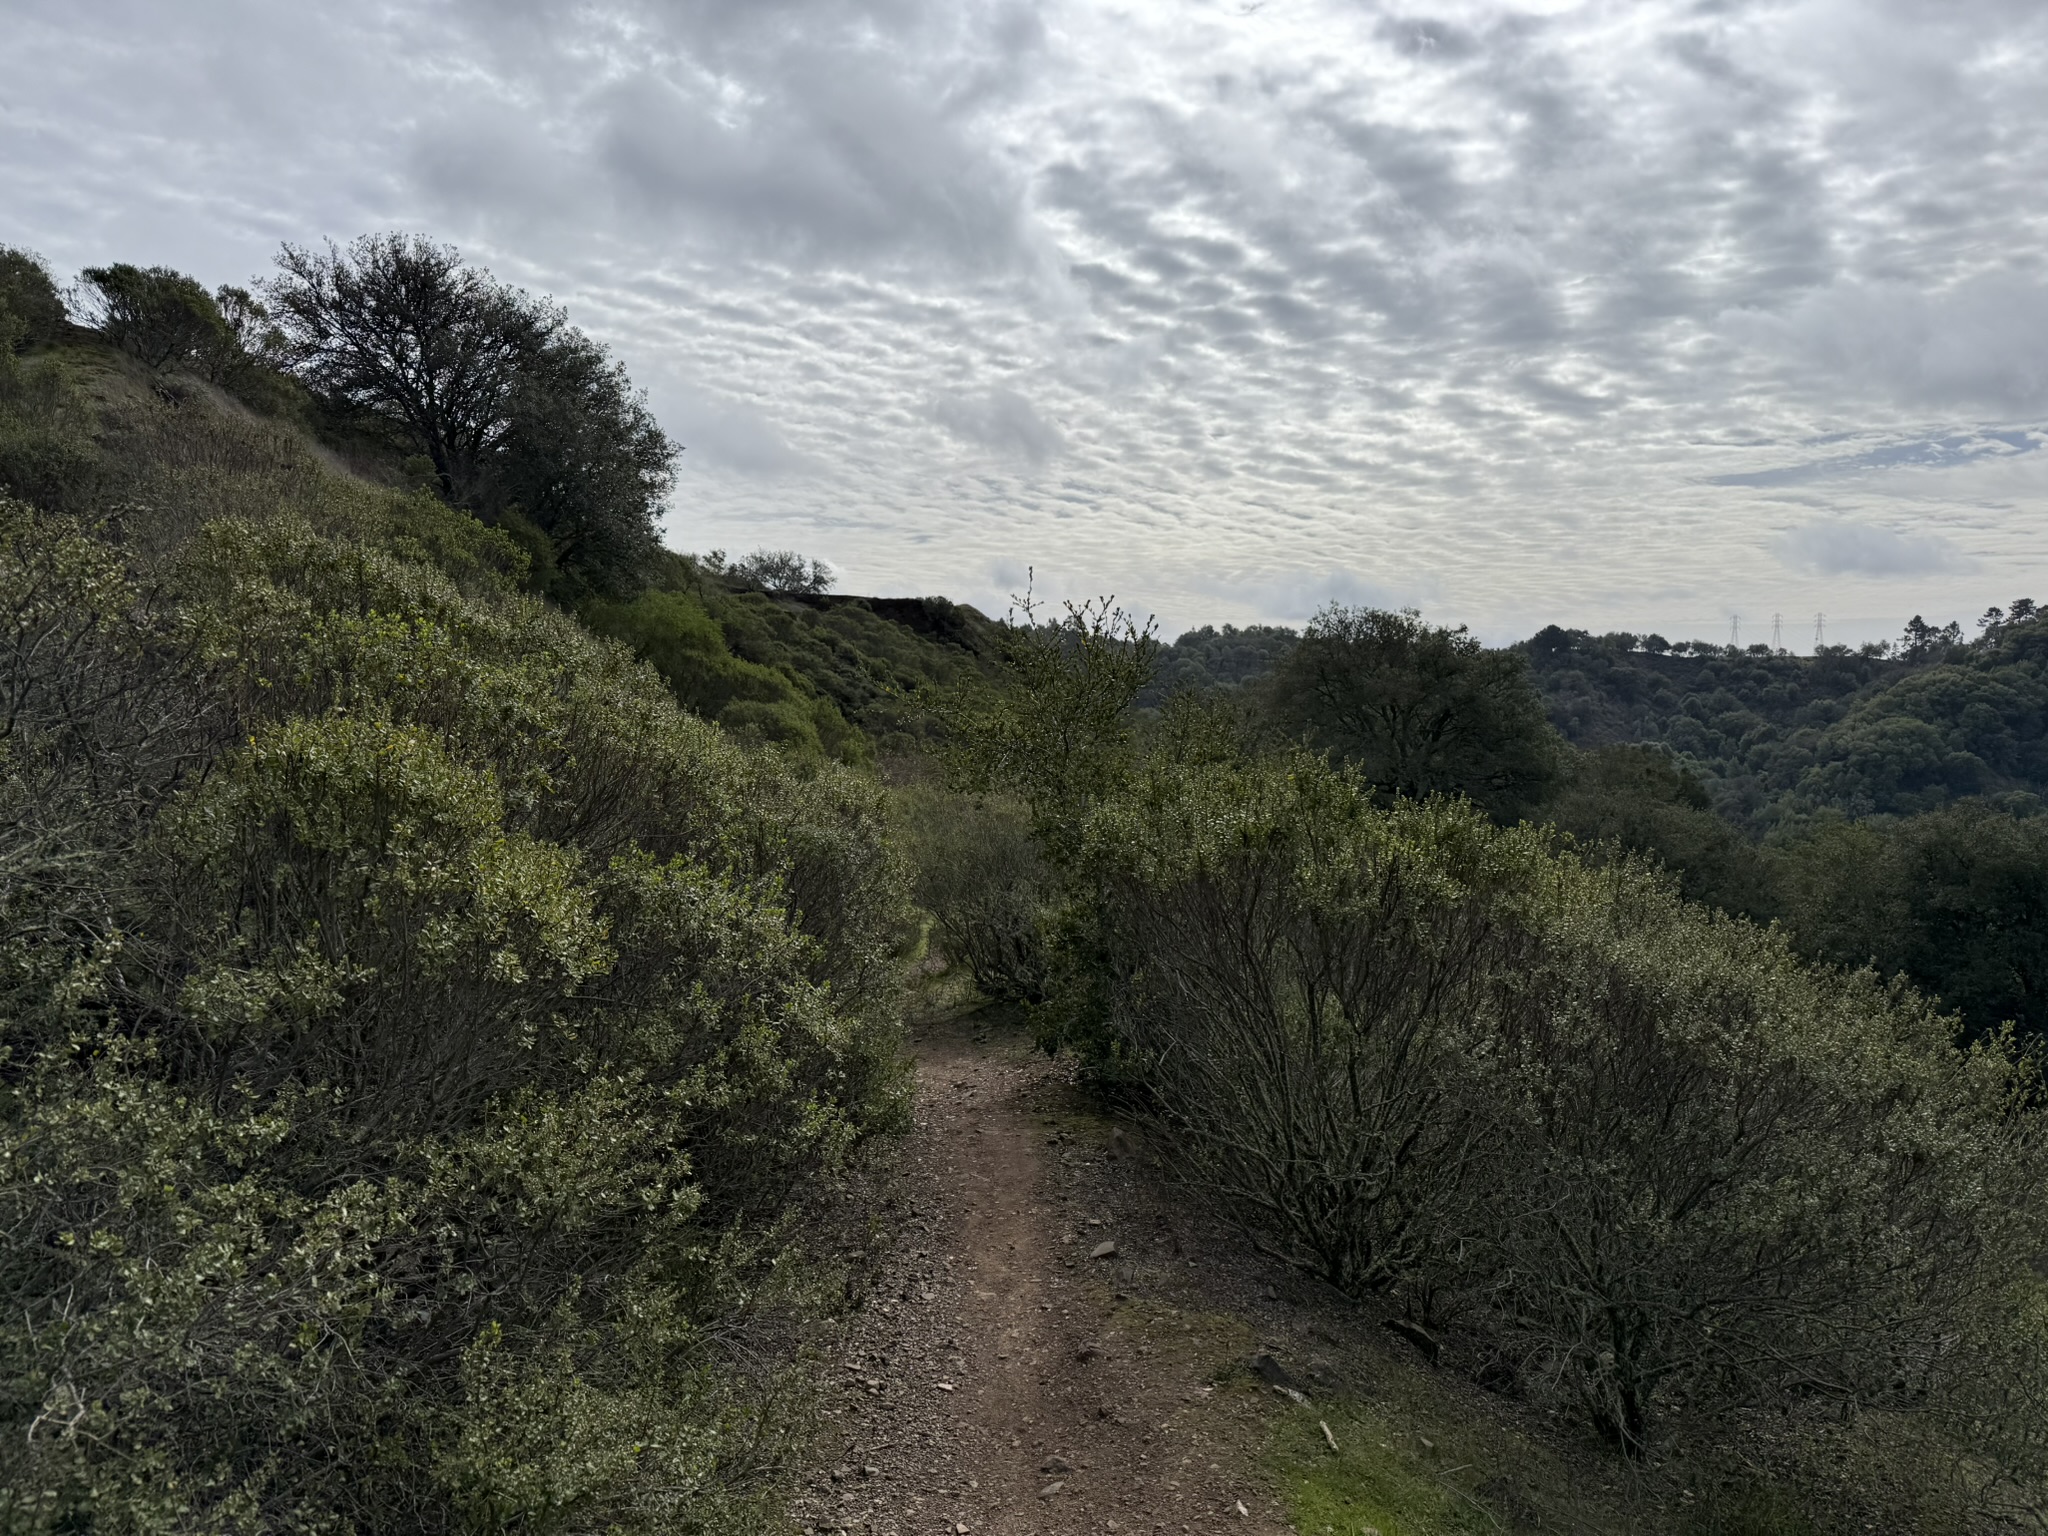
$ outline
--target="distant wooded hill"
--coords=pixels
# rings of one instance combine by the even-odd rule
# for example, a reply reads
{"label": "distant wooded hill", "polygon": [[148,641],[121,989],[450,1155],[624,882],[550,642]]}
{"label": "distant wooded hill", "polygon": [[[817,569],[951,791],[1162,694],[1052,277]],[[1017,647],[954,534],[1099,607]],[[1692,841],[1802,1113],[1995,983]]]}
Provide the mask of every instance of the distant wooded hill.
{"label": "distant wooded hill", "polygon": [[[1622,633],[1597,634],[1551,626],[1510,649],[1523,656],[1550,723],[1577,749],[1654,744],[1703,786],[1715,811],[1754,834],[1803,823],[1818,814],[1907,816],[1986,796],[2023,812],[2048,793],[2048,625],[2030,600],[2021,599],[2008,611],[1992,609],[1975,640],[1915,621],[1900,642],[1795,655],[1760,645],[1742,649]],[[1174,689],[1243,689],[1272,675],[1300,640],[1290,627],[1227,626],[1192,629],[1162,649],[1156,681],[1142,702],[1157,707]]]}
{"label": "distant wooded hill", "polygon": [[1831,812],[1851,817],[1917,814],[1972,797],[2035,798],[2048,792],[2048,629],[2030,601],[2020,600],[2009,614],[1995,609],[1975,641],[1921,624],[1898,643],[1796,656],[1764,648],[1668,647],[1656,638],[1547,628],[1520,646],[1554,725],[1577,747],[1649,743],[1662,746],[1702,781],[1722,814],[1757,831]]}

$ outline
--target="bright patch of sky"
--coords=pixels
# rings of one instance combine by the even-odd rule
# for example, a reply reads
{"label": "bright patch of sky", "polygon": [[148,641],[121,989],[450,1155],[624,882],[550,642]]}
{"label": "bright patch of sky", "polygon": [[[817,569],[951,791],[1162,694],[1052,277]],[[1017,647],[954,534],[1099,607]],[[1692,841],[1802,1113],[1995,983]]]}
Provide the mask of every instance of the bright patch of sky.
{"label": "bright patch of sky", "polygon": [[2036,0],[1387,0],[599,0],[573,7],[518,0],[291,7],[246,0],[5,0],[0,69],[0,241],[37,248],[62,272],[113,259],[180,266],[212,284],[261,274],[279,242],[422,229],[567,308],[622,355],[687,453],[667,535],[678,548],[793,546],[832,562],[848,591],[949,594],[999,613],[1028,567],[1044,596],[1113,592],[1175,630],[1201,622],[1299,621],[1324,600],[1409,604],[1501,640],[1552,622],[1724,640],[1736,614],[1753,640],[1782,612],[1786,642],[1890,635],[1914,612],[1943,623],[2048,585],[2048,8]]}

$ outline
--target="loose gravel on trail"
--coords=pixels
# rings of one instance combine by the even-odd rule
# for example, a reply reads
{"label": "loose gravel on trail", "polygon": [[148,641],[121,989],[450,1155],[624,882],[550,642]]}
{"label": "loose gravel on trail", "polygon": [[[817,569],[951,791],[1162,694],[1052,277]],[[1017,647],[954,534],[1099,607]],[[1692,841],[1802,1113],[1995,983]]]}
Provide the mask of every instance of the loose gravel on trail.
{"label": "loose gravel on trail", "polygon": [[1182,1273],[1194,1266],[1182,1249],[1192,1228],[1120,1152],[1122,1136],[1097,1123],[1072,1132],[1077,1097],[1064,1069],[1015,1040],[977,1043],[964,1024],[933,1025],[916,1040],[920,1101],[900,1180],[911,1213],[843,1345],[826,1406],[828,1456],[795,1508],[800,1530],[882,1536],[929,1532],[999,1536],[1202,1530],[1220,1521],[1246,1536],[1289,1529],[1252,1463],[1263,1433],[1258,1404],[1241,1393],[1216,1396],[1212,1378],[1239,1350],[1194,1309]]}

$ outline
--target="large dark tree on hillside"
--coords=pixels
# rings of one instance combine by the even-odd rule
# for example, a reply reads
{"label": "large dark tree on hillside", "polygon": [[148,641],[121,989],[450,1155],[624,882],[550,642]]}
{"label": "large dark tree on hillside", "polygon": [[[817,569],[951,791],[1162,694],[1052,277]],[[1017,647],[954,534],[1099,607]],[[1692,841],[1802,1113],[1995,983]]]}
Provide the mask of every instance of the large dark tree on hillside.
{"label": "large dark tree on hillside", "polygon": [[1531,809],[1547,795],[1559,772],[1559,749],[1519,652],[1488,650],[1464,631],[1427,625],[1416,614],[1332,605],[1318,614],[1275,675],[1272,700],[1281,727],[1353,762],[1375,785],[1413,797],[1435,792],[1466,795],[1498,818],[1510,821]]}
{"label": "large dark tree on hillside", "polygon": [[583,583],[610,589],[634,585],[633,571],[655,547],[655,512],[670,488],[676,451],[619,365],[595,342],[568,324],[562,311],[463,263],[457,251],[415,235],[364,235],[347,247],[283,248],[278,275],[266,287],[289,367],[318,395],[375,421],[430,460],[444,497],[492,521],[529,520],[547,534],[560,567]]}
{"label": "large dark tree on hillside", "polygon": [[279,274],[267,286],[292,367],[318,394],[399,428],[431,461],[448,500],[467,503],[479,489],[483,465],[509,428],[509,404],[522,371],[566,323],[561,314],[461,263],[458,252],[415,235],[362,236],[345,249],[329,244],[323,252],[286,245],[278,257]]}
{"label": "large dark tree on hillside", "polygon": [[653,517],[672,484],[675,449],[631,384],[623,365],[579,331],[564,327],[521,372],[507,402],[505,429],[495,451],[485,462],[481,488],[483,506],[492,512],[521,514],[547,533],[561,568],[586,575],[611,588],[637,583],[622,579],[645,567],[656,546]]}
{"label": "large dark tree on hillside", "polygon": [[15,347],[50,344],[63,334],[67,321],[64,302],[40,257],[18,248],[0,246],[0,346]]}

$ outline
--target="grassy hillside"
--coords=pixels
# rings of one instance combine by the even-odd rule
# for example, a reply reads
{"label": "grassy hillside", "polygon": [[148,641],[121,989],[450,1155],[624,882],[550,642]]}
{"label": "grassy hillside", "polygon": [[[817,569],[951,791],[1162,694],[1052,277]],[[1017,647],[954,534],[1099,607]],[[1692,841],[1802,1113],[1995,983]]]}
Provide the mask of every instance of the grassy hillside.
{"label": "grassy hillside", "polygon": [[775,742],[800,752],[859,763],[919,750],[927,741],[931,722],[913,700],[920,689],[949,686],[986,668],[993,653],[992,624],[976,611],[941,598],[895,599],[767,592],[704,570],[687,557],[669,556],[653,567],[651,587],[631,600],[591,599],[578,610],[587,624],[626,643],[658,670],[686,706],[752,739]]}

